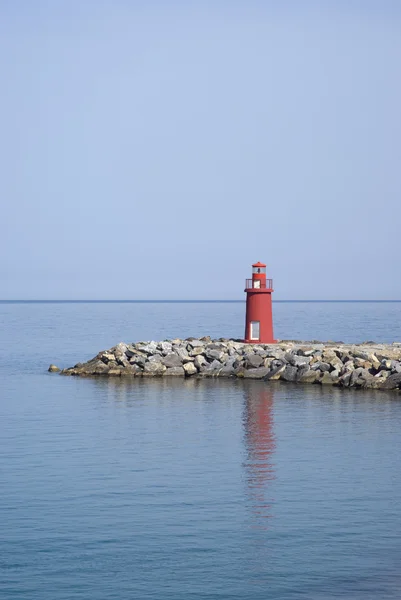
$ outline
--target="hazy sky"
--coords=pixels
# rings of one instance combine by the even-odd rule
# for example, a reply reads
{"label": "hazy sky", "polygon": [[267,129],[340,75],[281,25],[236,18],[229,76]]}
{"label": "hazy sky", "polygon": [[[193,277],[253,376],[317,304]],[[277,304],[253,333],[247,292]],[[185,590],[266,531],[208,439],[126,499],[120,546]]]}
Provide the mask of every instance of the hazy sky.
{"label": "hazy sky", "polygon": [[201,1],[147,0],[0,0],[1,142],[0,298],[38,299],[243,298],[244,279],[250,275],[252,261],[265,261],[275,281],[275,299],[392,299],[401,298],[400,240],[401,222],[401,2],[382,0],[285,1],[251,0]]}

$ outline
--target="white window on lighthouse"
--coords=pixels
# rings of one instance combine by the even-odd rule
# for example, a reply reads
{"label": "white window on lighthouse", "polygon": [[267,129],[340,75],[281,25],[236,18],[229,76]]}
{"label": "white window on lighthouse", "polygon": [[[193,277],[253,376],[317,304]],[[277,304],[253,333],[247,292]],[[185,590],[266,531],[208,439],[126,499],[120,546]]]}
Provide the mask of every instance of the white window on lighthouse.
{"label": "white window on lighthouse", "polygon": [[253,340],[259,340],[260,338],[260,321],[251,321],[250,326],[250,339]]}
{"label": "white window on lighthouse", "polygon": [[254,280],[253,283],[253,287],[255,288],[259,288],[261,287],[261,283],[260,280]]}

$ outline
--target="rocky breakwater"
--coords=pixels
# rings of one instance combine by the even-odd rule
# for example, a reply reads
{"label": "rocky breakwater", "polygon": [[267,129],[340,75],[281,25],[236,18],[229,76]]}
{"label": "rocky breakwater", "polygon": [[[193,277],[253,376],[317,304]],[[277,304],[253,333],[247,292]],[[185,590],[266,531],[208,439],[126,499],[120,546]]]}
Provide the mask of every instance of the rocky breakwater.
{"label": "rocky breakwater", "polygon": [[387,344],[368,343],[356,345],[349,345],[341,343],[327,343],[283,341],[273,345],[250,344],[228,339],[211,340],[208,336],[198,339],[193,338],[168,340],[159,342],[120,343],[108,350],[100,352],[92,359],[61,371],[62,375],[81,376],[135,377],[234,377],[248,379],[277,380],[300,383],[331,385],[347,388],[369,388],[401,391],[401,343]]}

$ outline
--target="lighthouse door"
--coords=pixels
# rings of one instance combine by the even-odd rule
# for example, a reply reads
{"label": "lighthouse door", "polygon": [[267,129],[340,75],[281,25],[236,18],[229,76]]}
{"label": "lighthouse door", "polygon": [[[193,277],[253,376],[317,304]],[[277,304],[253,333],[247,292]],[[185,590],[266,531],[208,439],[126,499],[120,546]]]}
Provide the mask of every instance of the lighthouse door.
{"label": "lighthouse door", "polygon": [[251,321],[251,325],[250,338],[252,340],[259,340],[260,338],[260,321]]}

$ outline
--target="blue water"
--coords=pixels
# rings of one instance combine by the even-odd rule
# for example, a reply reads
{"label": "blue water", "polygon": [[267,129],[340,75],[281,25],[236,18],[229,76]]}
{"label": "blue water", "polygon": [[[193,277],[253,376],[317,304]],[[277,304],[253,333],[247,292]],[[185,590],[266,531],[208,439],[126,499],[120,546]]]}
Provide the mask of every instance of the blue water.
{"label": "blue water", "polygon": [[[26,600],[103,600],[127,598],[150,599],[322,599],[331,598],[382,599],[401,598],[401,473],[401,397],[382,392],[341,390],[276,383],[206,380],[93,380],[63,377],[45,372],[50,361],[67,367],[121,341],[197,335],[242,336],[244,304],[141,304],[0,304],[1,345],[0,350],[0,598]],[[401,303],[326,304],[274,304],[277,337],[346,340],[401,340]]]}

